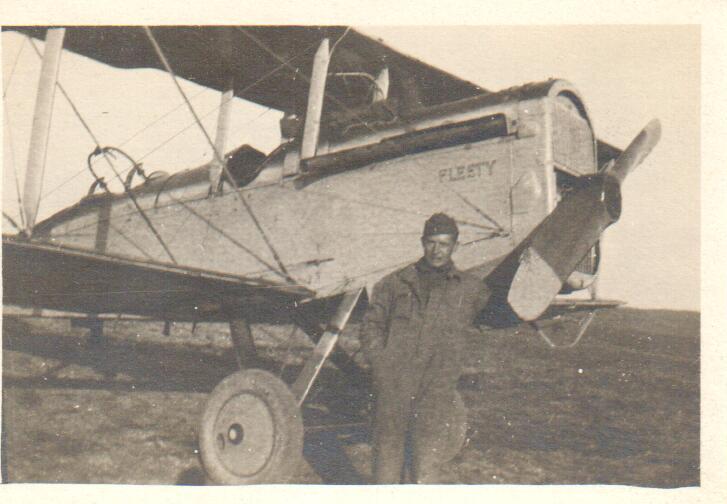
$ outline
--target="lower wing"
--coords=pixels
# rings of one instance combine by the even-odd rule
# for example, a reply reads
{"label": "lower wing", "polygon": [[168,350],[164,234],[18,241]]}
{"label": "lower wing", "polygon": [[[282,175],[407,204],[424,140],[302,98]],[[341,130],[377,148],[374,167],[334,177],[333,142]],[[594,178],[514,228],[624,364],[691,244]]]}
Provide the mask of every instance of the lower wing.
{"label": "lower wing", "polygon": [[231,311],[241,314],[251,313],[257,318],[275,314],[294,306],[296,302],[312,297],[313,293],[306,288],[154,262],[144,262],[72,248],[28,241],[9,236],[2,236],[3,303],[36,308],[87,313],[122,313],[162,319],[183,321],[222,320],[227,319]]}

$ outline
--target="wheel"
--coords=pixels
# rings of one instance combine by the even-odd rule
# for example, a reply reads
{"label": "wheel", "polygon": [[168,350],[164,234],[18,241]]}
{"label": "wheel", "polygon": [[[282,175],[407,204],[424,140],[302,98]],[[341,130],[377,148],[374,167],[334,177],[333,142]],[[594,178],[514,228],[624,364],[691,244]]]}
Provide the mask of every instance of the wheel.
{"label": "wheel", "polygon": [[203,412],[199,433],[199,446],[202,463],[211,483],[223,484],[286,483],[294,474],[302,458],[303,438],[303,426],[302,417],[295,398],[284,382],[269,372],[257,369],[235,372],[220,382],[211,393]]}
{"label": "wheel", "polygon": [[463,400],[459,392],[455,392],[449,419],[445,424],[447,431],[446,435],[441,437],[443,444],[437,451],[440,457],[440,463],[445,463],[450,461],[460,453],[465,443],[468,426],[467,421],[467,410]]}

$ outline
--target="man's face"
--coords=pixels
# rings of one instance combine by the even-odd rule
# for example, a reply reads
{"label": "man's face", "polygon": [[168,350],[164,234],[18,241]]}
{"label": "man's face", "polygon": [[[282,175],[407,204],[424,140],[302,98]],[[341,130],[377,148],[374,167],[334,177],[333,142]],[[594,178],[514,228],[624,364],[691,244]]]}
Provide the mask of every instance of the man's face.
{"label": "man's face", "polygon": [[422,243],[424,250],[424,258],[430,266],[437,268],[444,266],[449,262],[456,248],[457,242],[454,235],[446,234],[440,234],[422,237]]}

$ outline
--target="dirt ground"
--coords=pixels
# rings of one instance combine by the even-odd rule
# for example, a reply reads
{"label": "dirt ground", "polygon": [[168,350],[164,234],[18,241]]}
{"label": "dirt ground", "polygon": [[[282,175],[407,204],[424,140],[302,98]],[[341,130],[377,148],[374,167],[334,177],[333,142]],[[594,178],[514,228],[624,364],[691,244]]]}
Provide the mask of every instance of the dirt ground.
{"label": "dirt ground", "polygon": [[[699,313],[620,309],[600,313],[580,344],[573,349],[550,349],[531,329],[474,331],[469,336],[469,350],[459,387],[469,411],[468,441],[461,453],[443,468],[446,482],[472,484],[622,484],[660,487],[699,486]],[[203,484],[204,478],[198,458],[196,428],[207,393],[236,367],[225,325],[199,325],[193,334],[188,324],[174,325],[170,336],[162,336],[160,323],[120,322],[107,324],[105,345],[89,345],[83,329],[71,329],[66,320],[46,321],[7,318],[3,321],[2,466],[4,482],[25,482]],[[367,429],[359,424],[369,419],[368,381],[353,380],[331,367],[324,370],[303,413],[306,420],[305,461],[295,481],[301,483],[367,483],[371,478],[371,454]],[[255,338],[267,367],[291,381],[312,345],[290,328],[255,327]],[[352,353],[357,349],[354,326],[343,337],[342,347]],[[333,430],[320,428],[324,425],[341,425]]]}

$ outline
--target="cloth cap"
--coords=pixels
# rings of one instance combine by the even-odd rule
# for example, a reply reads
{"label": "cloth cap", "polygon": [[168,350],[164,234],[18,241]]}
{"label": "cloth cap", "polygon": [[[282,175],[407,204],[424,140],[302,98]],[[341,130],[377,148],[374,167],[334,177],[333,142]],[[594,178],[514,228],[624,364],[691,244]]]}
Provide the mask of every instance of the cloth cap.
{"label": "cloth cap", "polygon": [[454,219],[443,213],[436,213],[427,220],[424,227],[423,236],[424,237],[441,234],[446,234],[453,235],[456,239],[458,236],[458,228]]}

